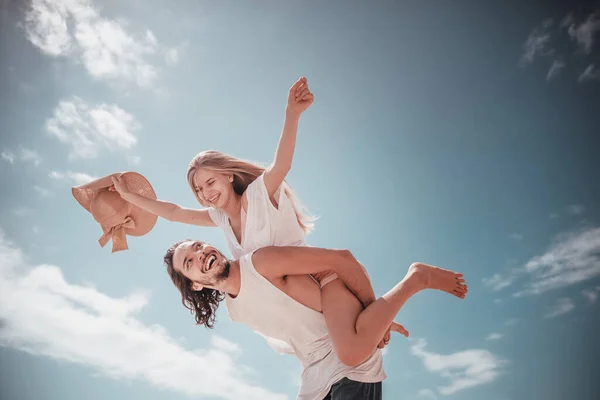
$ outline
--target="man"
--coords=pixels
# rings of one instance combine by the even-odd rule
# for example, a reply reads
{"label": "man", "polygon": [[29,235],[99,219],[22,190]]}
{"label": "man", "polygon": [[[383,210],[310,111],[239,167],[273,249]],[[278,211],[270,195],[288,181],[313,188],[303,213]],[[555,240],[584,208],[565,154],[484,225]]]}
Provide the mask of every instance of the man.
{"label": "man", "polygon": [[[367,357],[355,357],[363,343],[343,334],[343,330],[359,333],[361,329],[375,330],[376,339],[381,338],[403,304],[413,295],[426,288],[440,289],[463,299],[466,294],[466,287],[460,274],[419,263],[412,264],[405,278],[381,299],[374,301],[364,310],[358,299],[368,297],[370,283],[364,269],[348,251],[322,249],[311,247],[267,247],[248,254],[237,261],[228,260],[219,250],[203,242],[186,240],[169,247],[164,259],[169,275],[181,293],[184,305],[194,313],[197,323],[212,327],[216,309],[224,298],[230,318],[269,338],[274,338],[290,346],[304,368],[298,400],[382,399],[381,383],[386,376],[383,370],[381,351],[371,343]],[[332,269],[340,278],[330,283],[321,289],[308,275]],[[348,295],[331,301],[326,298],[332,293],[342,293],[337,286],[346,284]]]}

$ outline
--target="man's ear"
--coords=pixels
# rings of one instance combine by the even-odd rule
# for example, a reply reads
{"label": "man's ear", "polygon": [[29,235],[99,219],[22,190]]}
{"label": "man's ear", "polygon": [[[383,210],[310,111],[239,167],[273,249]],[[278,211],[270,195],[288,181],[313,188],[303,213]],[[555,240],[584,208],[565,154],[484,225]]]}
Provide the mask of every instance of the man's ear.
{"label": "man's ear", "polygon": [[234,179],[234,176],[233,175],[229,175],[228,178],[228,179],[230,183],[233,183]]}
{"label": "man's ear", "polygon": [[193,282],[192,285],[192,290],[197,291],[201,291],[203,288],[204,287],[200,284],[196,282]]}

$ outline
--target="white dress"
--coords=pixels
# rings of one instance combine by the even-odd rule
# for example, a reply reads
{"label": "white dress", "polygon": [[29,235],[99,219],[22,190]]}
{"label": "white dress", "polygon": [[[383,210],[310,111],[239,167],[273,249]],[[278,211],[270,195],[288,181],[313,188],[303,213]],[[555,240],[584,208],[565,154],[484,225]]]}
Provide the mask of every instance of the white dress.
{"label": "white dress", "polygon": [[307,246],[304,232],[298,223],[291,200],[285,193],[285,182],[279,187],[274,196],[277,200],[277,209],[271,202],[264,181],[264,173],[248,186],[245,193],[248,201],[246,220],[242,235],[242,244],[238,242],[225,212],[209,207],[209,214],[215,224],[225,232],[228,246],[234,259],[240,259],[243,255],[263,247],[274,246]]}
{"label": "white dress", "polygon": [[[239,259],[243,256],[260,248],[271,246],[307,246],[304,232],[298,223],[296,214],[290,199],[285,193],[285,182],[279,187],[274,196],[277,200],[278,207],[273,206],[264,182],[264,174],[262,174],[246,188],[246,195],[248,204],[245,223],[242,230],[242,243],[239,243],[234,233],[226,213],[221,210],[209,208],[209,214],[216,225],[224,231],[228,246],[234,259]],[[263,335],[271,347],[280,354],[294,354],[293,348],[288,344],[279,340]]]}

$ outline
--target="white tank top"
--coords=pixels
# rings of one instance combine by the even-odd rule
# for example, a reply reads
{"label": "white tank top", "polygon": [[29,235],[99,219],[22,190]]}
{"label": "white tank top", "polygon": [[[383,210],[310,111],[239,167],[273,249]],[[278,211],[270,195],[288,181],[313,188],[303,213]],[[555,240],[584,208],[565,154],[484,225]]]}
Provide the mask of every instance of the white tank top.
{"label": "white tank top", "polygon": [[[307,246],[304,232],[298,223],[297,218],[290,199],[285,193],[286,182],[279,187],[274,196],[277,200],[277,209],[271,202],[264,181],[264,174],[262,174],[248,186],[245,193],[247,198],[248,204],[247,210],[242,227],[242,234],[241,243],[239,243],[234,233],[226,213],[221,210],[209,208],[209,215],[216,225],[224,231],[229,249],[234,259],[239,259],[243,256],[260,248],[271,246]],[[294,354],[293,348],[287,344],[276,339],[266,336],[267,343],[276,351],[283,354]]]}
{"label": "white tank top", "polygon": [[300,361],[303,369],[298,400],[312,400],[324,398],[334,383],[345,377],[359,382],[379,382],[387,378],[383,369],[382,355],[379,349],[364,363],[356,367],[348,367],[340,362],[334,350],[325,322],[323,314],[307,307],[286,294],[257,272],[252,263],[252,252],[240,258],[240,290],[238,296],[234,298],[227,295],[225,301],[231,320],[248,326],[259,334],[276,339],[289,344]]}

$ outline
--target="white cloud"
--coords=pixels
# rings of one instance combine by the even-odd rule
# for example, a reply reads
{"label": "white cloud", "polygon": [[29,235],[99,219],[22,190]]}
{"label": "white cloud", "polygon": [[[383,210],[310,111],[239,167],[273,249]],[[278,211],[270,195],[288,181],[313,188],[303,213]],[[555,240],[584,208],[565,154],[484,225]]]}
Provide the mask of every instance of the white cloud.
{"label": "white cloud", "polygon": [[103,18],[89,0],[32,0],[31,5],[25,17],[24,26],[27,38],[45,54],[55,57],[70,57],[84,65],[90,75],[96,78],[116,82],[130,82],[142,87],[149,87],[154,81],[158,73],[156,68],[148,59],[158,54],[159,47],[157,41],[152,32],[148,30],[142,34],[132,35],[127,29],[126,22]]}
{"label": "white cloud", "polygon": [[575,215],[581,215],[584,213],[585,209],[583,206],[574,204],[572,205],[567,206],[566,211],[568,214]]}
{"label": "white cloud", "polygon": [[36,192],[43,197],[48,197],[52,195],[52,194],[53,193],[48,190],[39,186],[36,185],[33,187]]}
{"label": "white cloud", "polygon": [[239,345],[224,338],[220,336],[213,335],[211,339],[212,343],[214,347],[228,353],[236,354],[241,353],[241,349]]}
{"label": "white cloud", "polygon": [[87,183],[92,181],[98,179],[98,177],[79,172],[68,171],[64,172],[59,172],[54,170],[49,173],[49,178],[56,180],[60,180],[64,181],[67,180],[71,182],[75,185],[79,185]]}
{"label": "white cloud", "polygon": [[523,54],[521,58],[521,64],[525,65],[532,63],[536,56],[541,55],[546,55],[552,53],[552,51],[547,49],[547,46],[551,37],[549,29],[552,24],[552,20],[546,20],[538,27],[537,27],[531,32],[523,46]]}
{"label": "white cloud", "polygon": [[564,287],[590,279],[600,274],[600,228],[589,228],[582,231],[559,235],[552,246],[543,254],[535,257],[526,263],[525,270],[531,277],[531,281],[520,291],[513,295],[517,297],[525,295],[539,294],[551,290]]}
{"label": "white cloud", "polygon": [[37,166],[41,163],[42,159],[38,152],[24,147],[21,147],[17,153],[11,150],[6,149],[2,152],[1,157],[9,163],[14,164],[16,160],[23,162],[30,162],[36,166]]}
{"label": "white cloud", "polygon": [[442,376],[450,380],[450,384],[438,388],[439,392],[444,395],[450,395],[462,390],[492,382],[500,376],[501,369],[507,362],[500,359],[486,349],[471,349],[447,355],[433,353],[425,350],[427,343],[424,339],[420,339],[411,348],[411,353],[422,359],[427,370],[438,373]]}
{"label": "white cloud", "polygon": [[484,285],[490,288],[495,291],[499,291],[509,286],[513,283],[515,278],[514,275],[510,275],[504,276],[500,274],[495,274],[489,278],[483,278],[482,281]]}
{"label": "white cloud", "polygon": [[179,59],[179,53],[178,49],[174,48],[168,50],[165,54],[165,58],[166,62],[170,65],[174,65],[178,63]]}
{"label": "white cloud", "polygon": [[301,377],[302,371],[302,370],[299,365],[298,367],[294,367],[290,372],[289,370],[289,377],[292,385],[297,388],[300,389],[302,381]]}
{"label": "white cloud", "polygon": [[114,151],[122,151],[131,149],[137,144],[137,139],[134,133],[140,129],[140,125],[132,115],[115,105],[101,104],[92,107],[78,97],[74,97],[69,100],[62,100],[54,111],[54,116],[46,121],[46,127],[49,133],[63,143],[70,146],[69,159],[96,158],[102,149],[106,149]]}
{"label": "white cloud", "polygon": [[518,323],[518,319],[516,318],[511,318],[505,321],[505,325],[509,326],[513,326],[517,324]]}
{"label": "white cloud", "polygon": [[21,161],[28,162],[28,161],[32,162],[35,166],[38,166],[41,162],[42,160],[40,156],[36,151],[25,148],[21,148],[20,151],[20,157]]}
{"label": "white cloud", "polygon": [[551,308],[547,310],[544,316],[545,319],[554,318],[565,314],[573,310],[575,306],[574,302],[569,298],[560,298]]}
{"label": "white cloud", "polygon": [[546,76],[547,80],[551,80],[556,77],[565,66],[565,62],[558,60],[554,60]]}
{"label": "white cloud", "polygon": [[579,82],[583,82],[595,80],[600,80],[600,71],[596,70],[594,64],[589,64],[586,68],[582,74],[578,77]]}
{"label": "white cloud", "polygon": [[596,301],[598,297],[598,293],[600,292],[600,286],[598,286],[598,287],[590,289],[586,289],[582,291],[582,295],[588,300],[589,304],[594,304]]}
{"label": "white cloud", "polygon": [[3,326],[0,330],[0,346],[6,346],[38,356],[43,356],[85,366],[112,378],[145,380],[154,387],[172,391],[181,395],[227,399],[281,400],[287,398],[249,382],[245,368],[228,352],[217,346],[201,349],[187,349],[170,336],[164,327],[157,325],[146,325],[135,315],[148,304],[148,294],[143,292],[132,293],[122,298],[111,297],[89,286],[67,283],[59,267],[50,265],[27,266],[27,259],[21,251],[6,240],[0,231],[0,316]]}
{"label": "white cloud", "polygon": [[49,177],[52,179],[59,180],[65,179],[65,174],[53,170],[49,173]]}
{"label": "white cloud", "polygon": [[[546,75],[548,81],[556,78],[565,68],[568,63],[579,69],[580,63],[592,54],[595,43],[595,37],[600,29],[600,14],[596,13],[590,15],[582,22],[577,22],[572,14],[567,15],[557,26],[549,18],[539,26],[532,30],[523,46],[523,53],[519,63],[523,66],[528,65],[541,56],[545,58],[549,68]],[[579,81],[600,80],[600,72],[596,72],[593,65],[589,65],[579,77]],[[560,37],[566,33],[572,40],[566,40],[569,48],[565,48]],[[557,48],[565,50],[557,52]]]}
{"label": "white cloud", "polygon": [[77,25],[75,37],[83,52],[82,59],[88,71],[93,77],[114,80],[123,80],[135,82],[139,87],[150,87],[157,75],[157,69],[144,59],[147,55],[156,53],[156,40],[151,31],[147,31],[143,38],[137,40],[130,36],[118,22],[104,19],[100,19],[93,21],[85,21]]}
{"label": "white cloud", "polygon": [[569,26],[573,24],[574,20],[573,15],[571,14],[567,14],[563,19],[560,24],[560,27],[564,28],[568,28]]}
{"label": "white cloud", "polygon": [[499,333],[490,333],[486,338],[486,340],[491,341],[499,340],[500,339],[504,337],[504,335]]}
{"label": "white cloud", "polygon": [[433,400],[437,400],[437,397],[434,392],[430,389],[422,389],[418,391],[418,396],[421,397],[425,397],[425,398]]}
{"label": "white cloud", "polygon": [[52,56],[56,56],[67,53],[71,48],[71,38],[69,32],[67,21],[69,15],[68,6],[73,3],[68,1],[62,2],[32,0],[31,4],[31,8],[25,16],[25,24],[27,38],[37,47],[45,53]]}
{"label": "white cloud", "polygon": [[182,56],[189,46],[189,42],[185,41],[186,42],[181,43],[175,47],[165,48],[163,51],[164,58],[167,65],[173,66],[178,64]]}
{"label": "white cloud", "polygon": [[573,21],[572,16],[569,21],[565,22],[565,25],[568,25],[568,33],[579,45],[581,50],[586,54],[591,54],[595,32],[600,30],[600,20],[596,14],[591,14],[587,19],[578,26]]}
{"label": "white cloud", "polygon": [[3,159],[11,164],[13,164],[15,160],[15,156],[13,152],[6,150],[2,150],[4,151],[0,154]]}

